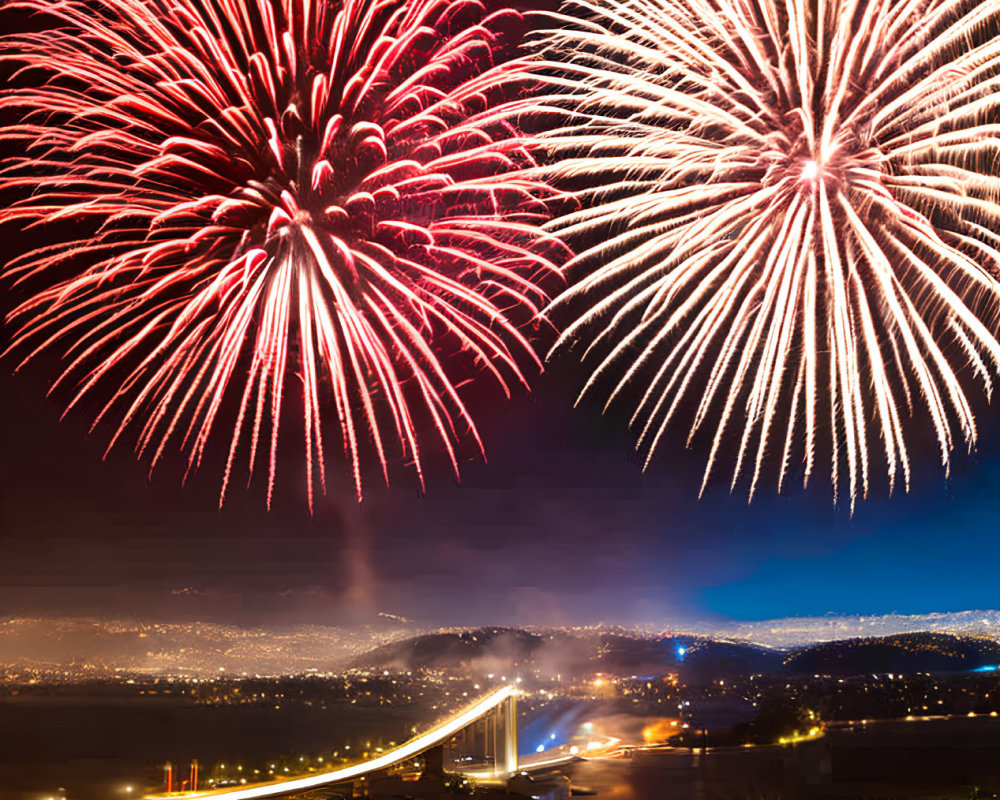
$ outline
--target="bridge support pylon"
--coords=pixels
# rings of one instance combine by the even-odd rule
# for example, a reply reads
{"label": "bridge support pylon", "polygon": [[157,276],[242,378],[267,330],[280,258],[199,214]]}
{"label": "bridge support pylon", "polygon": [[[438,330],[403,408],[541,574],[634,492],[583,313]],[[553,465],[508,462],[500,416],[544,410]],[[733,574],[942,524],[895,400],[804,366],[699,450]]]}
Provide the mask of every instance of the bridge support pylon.
{"label": "bridge support pylon", "polygon": [[494,760],[494,774],[497,779],[507,780],[518,772],[517,753],[517,717],[516,694],[512,694],[496,707],[493,717],[493,740],[495,749]]}

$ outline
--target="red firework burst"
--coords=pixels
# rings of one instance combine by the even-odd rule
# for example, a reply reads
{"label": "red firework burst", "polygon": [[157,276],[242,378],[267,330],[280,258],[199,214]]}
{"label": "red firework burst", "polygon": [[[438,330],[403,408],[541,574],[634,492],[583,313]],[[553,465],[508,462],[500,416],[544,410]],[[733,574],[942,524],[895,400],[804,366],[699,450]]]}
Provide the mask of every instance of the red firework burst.
{"label": "red firework burst", "polygon": [[23,150],[0,173],[0,189],[22,193],[20,199],[0,211],[0,221],[29,226],[70,218],[89,223],[92,234],[32,251],[8,265],[8,276],[43,287],[14,309],[13,347],[26,350],[26,359],[58,346],[69,361],[56,383],[74,383],[71,407],[98,386],[112,387],[96,421],[112,413],[120,418],[108,448],[132,425],[138,429],[136,450],[157,464],[169,439],[179,437],[191,470],[199,465],[229,393],[237,402],[220,499],[222,503],[241,442],[247,442],[249,470],[267,450],[270,505],[283,394],[290,374],[301,379],[309,503],[317,480],[325,488],[321,410],[332,398],[358,496],[362,490],[359,451],[368,439],[386,478],[394,449],[411,461],[423,486],[419,432],[425,423],[444,446],[457,475],[456,443],[466,434],[483,447],[443,352],[463,349],[504,388],[525,380],[515,354],[538,360],[514,321],[533,318],[546,299],[538,281],[557,269],[558,243],[537,229],[556,193],[513,172],[530,163],[525,141],[492,112],[518,15],[458,0],[201,0],[31,0],[9,4],[59,20],[59,29],[5,36],[0,42],[0,59],[20,65],[19,87],[0,95],[0,108],[16,110],[21,120],[0,133]]}

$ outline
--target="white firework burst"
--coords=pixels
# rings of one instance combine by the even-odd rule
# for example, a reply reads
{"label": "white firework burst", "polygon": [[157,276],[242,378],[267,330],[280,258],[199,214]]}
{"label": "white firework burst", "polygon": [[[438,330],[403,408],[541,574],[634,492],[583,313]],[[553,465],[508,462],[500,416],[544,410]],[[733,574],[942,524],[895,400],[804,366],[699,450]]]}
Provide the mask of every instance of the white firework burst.
{"label": "white firework burst", "polygon": [[551,89],[538,101],[561,119],[547,135],[552,177],[580,189],[581,207],[550,225],[579,250],[569,269],[585,275],[555,303],[578,311],[556,348],[580,345],[596,364],[584,392],[609,378],[615,381],[609,401],[641,388],[633,419],[649,461],[675,417],[689,415],[689,438],[712,426],[705,481],[731,450],[724,442],[735,436],[732,482],[748,473],[751,498],[770,459],[777,462],[778,485],[800,467],[806,482],[828,448],[834,493],[846,485],[851,503],[867,492],[872,463],[881,449],[890,485],[909,484],[908,416],[929,418],[945,469],[957,440],[971,447],[977,431],[964,372],[973,372],[988,394],[1000,357],[994,321],[1000,270],[1000,2],[976,0],[572,0],[561,30],[547,31],[537,45],[535,72]]}

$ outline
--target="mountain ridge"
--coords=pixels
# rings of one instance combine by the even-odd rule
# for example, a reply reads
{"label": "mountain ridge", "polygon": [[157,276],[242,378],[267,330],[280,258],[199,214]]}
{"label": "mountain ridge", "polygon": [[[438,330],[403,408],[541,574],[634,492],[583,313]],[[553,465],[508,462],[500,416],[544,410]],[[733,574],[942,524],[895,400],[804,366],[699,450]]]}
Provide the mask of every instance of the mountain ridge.
{"label": "mountain ridge", "polygon": [[[592,675],[603,672],[627,675],[675,674],[700,679],[758,672],[841,670],[850,662],[867,671],[905,671],[924,663],[929,669],[976,668],[995,658],[1000,663],[1000,627],[1000,612],[973,611],[936,616],[931,630],[881,633],[892,620],[860,617],[867,624],[847,628],[852,635],[782,646],[748,637],[746,630],[691,628],[682,631],[607,625],[558,628],[539,626],[493,626],[429,629],[407,620],[351,628],[318,624],[278,627],[253,627],[197,622],[172,623],[63,617],[12,617],[0,620],[0,669],[9,675],[19,671],[56,672],[63,669],[110,673],[201,675],[236,674],[286,675],[374,668],[474,670],[488,673],[523,667],[526,673]],[[906,655],[906,638],[888,642],[879,656],[870,643],[880,638],[915,636],[958,636],[963,642],[925,641],[925,661]],[[869,642],[867,656],[851,655],[846,650],[860,651],[858,642]],[[802,637],[803,619],[787,621]],[[781,621],[755,623],[777,632]],[[944,630],[946,617],[957,623],[953,632]],[[824,645],[840,644],[841,654]],[[831,621],[811,618],[813,625]],[[989,623],[998,620],[996,632]]]}

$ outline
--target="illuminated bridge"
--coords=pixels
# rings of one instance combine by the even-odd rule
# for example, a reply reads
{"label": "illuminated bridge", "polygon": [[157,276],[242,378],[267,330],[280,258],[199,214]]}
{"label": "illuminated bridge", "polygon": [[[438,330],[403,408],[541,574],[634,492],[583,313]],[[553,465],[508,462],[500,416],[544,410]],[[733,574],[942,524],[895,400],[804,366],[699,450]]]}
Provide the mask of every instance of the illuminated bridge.
{"label": "illuminated bridge", "polygon": [[355,781],[364,781],[367,787],[375,779],[403,766],[418,756],[424,755],[423,776],[443,777],[445,771],[469,775],[481,779],[505,781],[517,772],[516,709],[516,688],[509,686],[496,692],[422,734],[372,760],[327,772],[269,782],[210,790],[166,793],[148,795],[143,800],[193,800],[201,797],[225,800],[252,800],[298,796],[324,798],[338,795],[349,798],[353,795]]}

